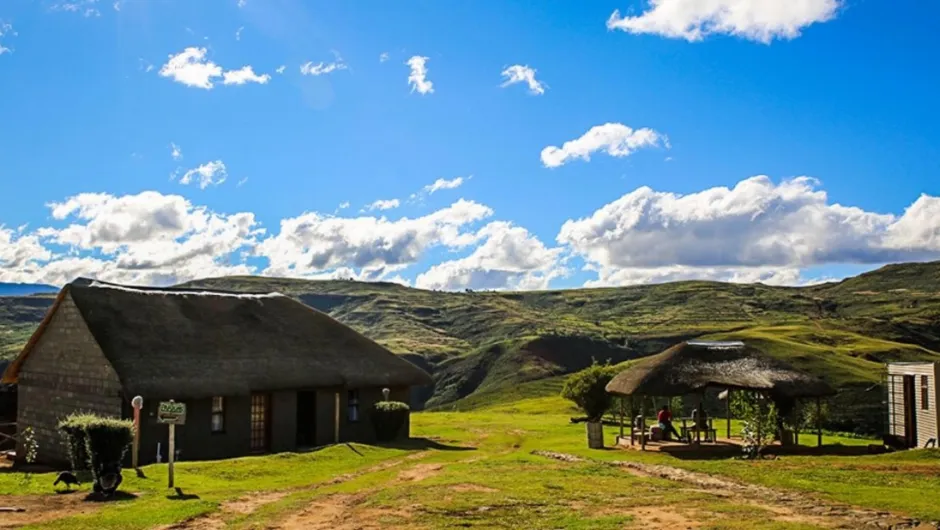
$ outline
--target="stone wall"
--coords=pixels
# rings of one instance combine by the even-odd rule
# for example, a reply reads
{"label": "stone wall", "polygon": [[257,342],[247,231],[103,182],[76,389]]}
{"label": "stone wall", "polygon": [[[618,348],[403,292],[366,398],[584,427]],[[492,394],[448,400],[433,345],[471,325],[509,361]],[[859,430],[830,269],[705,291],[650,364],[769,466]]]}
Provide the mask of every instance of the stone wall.
{"label": "stone wall", "polygon": [[105,357],[70,296],[65,296],[42,335],[21,368],[19,376],[17,414],[18,428],[32,427],[38,446],[38,460],[47,463],[67,463],[67,450],[57,426],[58,421],[72,412],[92,412],[103,416],[122,417],[121,384],[115,371]]}

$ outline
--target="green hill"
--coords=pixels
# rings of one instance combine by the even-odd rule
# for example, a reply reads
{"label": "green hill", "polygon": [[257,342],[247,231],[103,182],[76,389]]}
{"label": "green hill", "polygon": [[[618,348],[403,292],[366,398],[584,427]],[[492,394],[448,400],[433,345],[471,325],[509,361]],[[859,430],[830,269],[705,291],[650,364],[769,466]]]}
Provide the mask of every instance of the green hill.
{"label": "green hill", "polygon": [[[884,362],[940,359],[940,262],[892,265],[840,282],[800,288],[696,281],[614,288],[521,292],[437,292],[409,288],[396,284],[251,277],[226,277],[189,282],[184,286],[245,291],[279,291],[326,312],[432,372],[436,385],[422,396],[432,408],[493,400],[496,395],[517,393],[518,388],[552,390],[558,385],[519,385],[526,382],[544,380],[584,368],[594,358],[615,363],[655,353],[676,342],[693,337],[742,339],[821,376],[848,392],[852,401],[880,402],[881,394],[870,390],[880,382]],[[14,356],[52,300],[47,296],[0,297],[0,358]],[[862,399],[853,394],[867,390]]]}

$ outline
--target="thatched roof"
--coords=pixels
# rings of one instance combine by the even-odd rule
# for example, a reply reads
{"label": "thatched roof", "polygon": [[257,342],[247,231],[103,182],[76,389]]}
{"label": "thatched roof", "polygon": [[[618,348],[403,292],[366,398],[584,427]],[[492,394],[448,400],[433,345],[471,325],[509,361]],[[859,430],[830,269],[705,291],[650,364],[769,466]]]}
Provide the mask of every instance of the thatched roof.
{"label": "thatched roof", "polygon": [[756,349],[741,342],[720,342],[688,341],[673,346],[659,354],[640,360],[613,378],[606,387],[608,392],[621,395],[677,396],[701,391],[710,386],[764,391],[773,396],[793,398],[822,396],[834,394],[833,388],[819,378],[795,368]]}
{"label": "thatched roof", "polygon": [[66,286],[44,322],[3,378],[13,379],[64,296],[70,296],[80,311],[88,327],[120,378],[126,392],[150,397],[179,398],[242,394],[253,391],[335,386],[349,387],[425,385],[432,382],[427,373],[338,321],[289,297],[275,293],[238,293],[189,289],[163,289],[128,287],[81,279]]}

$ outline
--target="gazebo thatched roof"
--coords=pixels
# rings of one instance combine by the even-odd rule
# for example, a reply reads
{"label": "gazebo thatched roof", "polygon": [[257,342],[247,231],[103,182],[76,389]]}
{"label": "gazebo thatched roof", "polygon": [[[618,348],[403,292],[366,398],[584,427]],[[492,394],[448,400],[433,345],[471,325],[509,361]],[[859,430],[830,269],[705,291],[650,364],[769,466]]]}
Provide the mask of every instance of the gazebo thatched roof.
{"label": "gazebo thatched roof", "polygon": [[606,387],[607,392],[620,395],[677,396],[701,391],[710,386],[763,391],[775,397],[786,398],[818,397],[834,394],[834,389],[822,380],[741,342],[722,342],[688,341],[673,346],[663,352],[638,361],[612,379]]}
{"label": "gazebo thatched roof", "polygon": [[424,371],[338,321],[289,297],[275,293],[238,293],[189,289],[137,288],[81,279],[66,286],[27,346],[4,374],[4,382],[14,382],[21,366],[63,302],[71,299],[106,357],[114,368],[127,392],[146,396],[178,399],[241,394],[258,391],[335,386],[349,387],[426,385],[431,383],[431,377]]}

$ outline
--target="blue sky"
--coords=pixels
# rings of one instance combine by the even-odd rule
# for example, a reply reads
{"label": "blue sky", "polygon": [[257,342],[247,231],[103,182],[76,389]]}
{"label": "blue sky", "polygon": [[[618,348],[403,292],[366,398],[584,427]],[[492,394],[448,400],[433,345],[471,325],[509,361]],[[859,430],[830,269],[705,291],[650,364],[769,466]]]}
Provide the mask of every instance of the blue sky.
{"label": "blue sky", "polygon": [[[61,283],[82,275],[129,283],[160,284],[232,273],[389,279],[429,288],[530,288],[614,285],[692,278],[795,284],[847,276],[892,261],[936,259],[940,256],[940,134],[938,5],[854,0],[808,0],[795,8],[787,1],[715,0],[704,7],[690,0],[563,2],[320,2],[293,0],[99,0],[7,0],[0,8],[0,214],[0,280]],[[414,67],[424,66],[421,82],[409,83]],[[506,81],[534,74],[534,84]]]}

